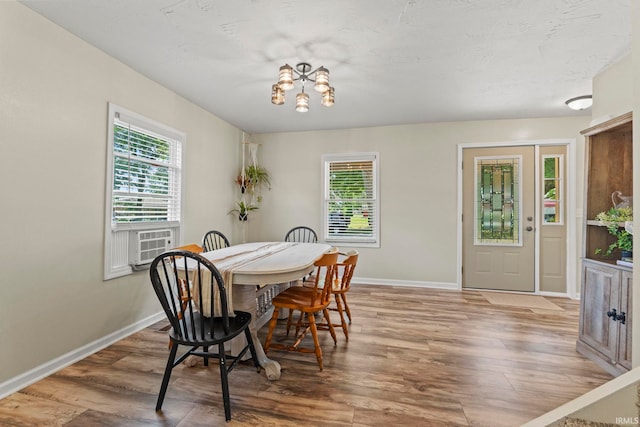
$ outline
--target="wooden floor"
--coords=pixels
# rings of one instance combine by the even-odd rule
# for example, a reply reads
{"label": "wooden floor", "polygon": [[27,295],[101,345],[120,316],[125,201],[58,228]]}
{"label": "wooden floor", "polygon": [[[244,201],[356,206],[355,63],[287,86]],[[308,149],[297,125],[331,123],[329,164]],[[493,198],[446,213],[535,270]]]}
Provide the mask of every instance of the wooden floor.
{"label": "wooden floor", "polygon": [[[340,330],[336,347],[326,332],[322,332],[325,371],[319,372],[314,355],[273,351],[268,354],[282,364],[282,379],[272,382],[248,364],[241,364],[229,375],[233,418],[229,426],[518,426],[608,381],[612,377],[575,352],[578,324],[578,301],[547,297],[564,310],[538,310],[492,305],[479,292],[354,285],[349,295],[354,319],[347,344]],[[194,367],[183,365],[175,368],[161,414],[154,411],[167,353],[166,322],[160,322],[0,401],[0,426],[225,426],[217,365],[203,366],[201,361]],[[266,327],[259,332],[264,342]]]}

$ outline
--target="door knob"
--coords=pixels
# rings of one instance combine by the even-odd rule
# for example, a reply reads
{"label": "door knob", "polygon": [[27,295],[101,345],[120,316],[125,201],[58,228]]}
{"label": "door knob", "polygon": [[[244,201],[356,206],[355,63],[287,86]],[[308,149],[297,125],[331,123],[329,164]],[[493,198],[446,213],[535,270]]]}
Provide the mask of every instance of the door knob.
{"label": "door knob", "polygon": [[529,221],[533,221],[533,217],[532,216],[528,216],[530,217],[527,217],[528,222]]}
{"label": "door knob", "polygon": [[532,231],[533,229],[533,227],[531,226],[527,226],[526,229],[526,231]]}

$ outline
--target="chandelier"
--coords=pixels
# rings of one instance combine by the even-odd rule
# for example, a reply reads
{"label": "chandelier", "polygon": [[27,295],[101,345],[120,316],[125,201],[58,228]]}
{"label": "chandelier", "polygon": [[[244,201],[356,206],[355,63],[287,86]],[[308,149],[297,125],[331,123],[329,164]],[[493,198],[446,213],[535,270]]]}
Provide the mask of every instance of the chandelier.
{"label": "chandelier", "polygon": [[285,91],[292,89],[296,81],[302,84],[301,92],[296,95],[296,110],[299,112],[307,112],[309,109],[309,96],[305,91],[305,83],[312,82],[316,91],[321,93],[321,104],[326,107],[330,107],[334,104],[335,100],[334,88],[329,85],[329,70],[321,66],[314,70],[309,63],[301,62],[296,65],[295,69],[287,64],[280,67],[279,72],[279,81],[272,85],[271,102],[276,105],[282,105],[285,101]]}

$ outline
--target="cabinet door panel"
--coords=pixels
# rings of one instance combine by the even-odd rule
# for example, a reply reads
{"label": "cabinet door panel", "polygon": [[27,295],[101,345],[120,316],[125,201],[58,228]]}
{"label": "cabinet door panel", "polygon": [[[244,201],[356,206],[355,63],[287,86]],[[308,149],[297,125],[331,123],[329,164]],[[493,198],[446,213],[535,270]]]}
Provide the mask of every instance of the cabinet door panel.
{"label": "cabinet door panel", "polygon": [[629,370],[632,368],[631,363],[632,358],[631,357],[632,315],[632,273],[627,271],[623,271],[622,274],[619,311],[625,313],[625,323],[619,325],[618,363]]}
{"label": "cabinet door panel", "polygon": [[607,312],[614,308],[618,308],[620,280],[620,273],[617,269],[585,262],[583,266],[583,283],[581,301],[580,339],[611,361],[615,361],[617,357],[617,330],[618,322],[614,322],[607,316]]}

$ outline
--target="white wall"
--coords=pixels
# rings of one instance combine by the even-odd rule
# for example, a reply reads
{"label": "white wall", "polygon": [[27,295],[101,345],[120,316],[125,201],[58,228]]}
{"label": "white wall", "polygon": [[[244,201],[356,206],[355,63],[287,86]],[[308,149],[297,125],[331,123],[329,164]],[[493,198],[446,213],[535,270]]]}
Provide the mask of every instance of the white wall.
{"label": "white wall", "polygon": [[[250,236],[256,240],[282,239],[289,228],[295,225],[306,224],[319,231],[321,226],[321,154],[329,153],[369,151],[380,152],[381,201],[381,248],[362,248],[356,276],[397,283],[451,284],[456,282],[457,205],[457,144],[462,143],[513,141],[570,138],[578,141],[579,170],[578,189],[582,188],[582,160],[584,139],[578,132],[589,126],[590,116],[580,117],[425,124],[311,132],[263,134],[254,136],[261,144],[261,163],[271,174],[272,190],[264,193],[263,206],[251,225]],[[576,193],[576,206],[582,206],[582,190]]]}
{"label": "white wall", "polygon": [[233,182],[239,162],[240,131],[211,115],[82,41],[16,2],[0,2],[0,181],[2,185],[0,232],[0,336],[2,340],[0,347],[0,383],[115,331],[140,321],[161,310],[145,272],[106,282],[102,281],[107,123],[107,105],[110,101],[187,133],[186,164],[185,242],[199,242],[206,230],[215,227],[230,233],[233,220],[226,214],[235,200]]}
{"label": "white wall", "polygon": [[594,77],[592,85],[593,89],[593,99],[594,103],[592,109],[593,124],[597,124],[629,112],[633,110],[632,56],[629,55],[613,65],[604,70]]}

